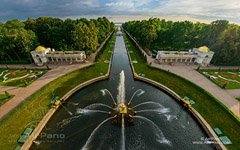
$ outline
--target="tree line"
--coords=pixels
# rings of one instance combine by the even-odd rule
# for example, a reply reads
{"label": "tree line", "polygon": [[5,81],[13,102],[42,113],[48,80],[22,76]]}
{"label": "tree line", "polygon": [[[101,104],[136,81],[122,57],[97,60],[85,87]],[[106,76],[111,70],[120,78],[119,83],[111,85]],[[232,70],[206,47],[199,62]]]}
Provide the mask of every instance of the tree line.
{"label": "tree line", "polygon": [[63,20],[58,18],[46,17],[40,17],[36,19],[30,18],[24,21],[21,21],[17,19],[13,19],[5,22],[5,23],[0,22],[0,63],[29,63],[31,60],[30,51],[39,45],[52,48],[56,50],[61,50],[65,51],[72,50],[84,50],[88,54],[95,51],[100,43],[104,41],[105,37],[114,29],[114,24],[105,17],[101,17],[96,19],[90,19],[90,20],[83,18],[74,20],[70,19]]}
{"label": "tree line", "polygon": [[189,21],[180,21],[176,22],[163,20],[156,18],[150,18],[149,20],[135,21],[130,21],[123,24],[123,28],[127,31],[146,49],[153,50],[153,49],[160,50],[188,50],[194,47],[207,46],[216,53],[213,58],[212,63],[216,65],[240,65],[240,26],[235,24],[231,24],[225,20],[218,20],[208,24],[197,22],[198,23],[193,23]]}

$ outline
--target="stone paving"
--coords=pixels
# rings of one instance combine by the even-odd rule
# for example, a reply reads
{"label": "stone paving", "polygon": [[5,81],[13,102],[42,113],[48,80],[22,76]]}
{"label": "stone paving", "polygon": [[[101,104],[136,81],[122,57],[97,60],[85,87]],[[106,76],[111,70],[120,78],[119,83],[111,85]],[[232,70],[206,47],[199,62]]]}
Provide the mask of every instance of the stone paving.
{"label": "stone paving", "polygon": [[240,98],[240,89],[229,89],[231,90],[226,90],[230,95],[236,98]]}
{"label": "stone paving", "polygon": [[[92,62],[87,62],[89,63],[77,64],[73,64],[71,65],[65,64],[57,66],[58,65],[49,65],[52,69],[32,83],[26,87],[16,87],[4,86],[0,86],[0,93],[5,93],[3,92],[8,91],[8,93],[15,95],[13,98],[0,107],[0,121],[5,116],[12,110],[16,107],[28,97],[30,96],[41,88],[48,83],[65,74],[74,70],[88,66],[92,64]],[[14,68],[18,67],[22,67],[20,66],[15,65],[13,66],[8,66],[10,67],[14,67]],[[30,64],[29,66],[25,66],[28,67],[32,67]]]}
{"label": "stone paving", "polygon": [[[18,87],[4,86],[0,86],[0,94],[6,92],[4,91],[8,91],[10,94],[15,95],[13,98],[0,107],[0,121],[15,108],[28,97],[30,96],[41,88],[45,85],[61,76],[70,72],[74,70],[82,68],[90,65],[94,63],[97,54],[102,48],[107,41],[111,36],[112,33],[109,33],[104,41],[98,48],[95,52],[88,56],[86,63],[81,63],[71,64],[71,65],[66,62],[57,63],[53,64],[49,64],[48,67],[52,69],[48,71],[48,72],[26,87]],[[5,67],[12,68],[28,68],[35,69],[33,68],[40,69],[47,69],[47,67],[45,66],[39,67],[33,64],[29,64],[25,65],[26,64],[20,65],[1,65],[0,63],[0,68],[7,68]]]}
{"label": "stone paving", "polygon": [[[183,63],[178,63],[174,65],[164,64],[159,64],[155,59],[148,55],[147,54],[141,47],[134,38],[131,37],[133,41],[137,44],[137,46],[147,58],[147,62],[153,66],[161,69],[168,70],[173,73],[178,75],[196,84],[204,89],[210,93],[227,107],[236,115],[240,118],[240,102],[235,98],[240,95],[240,89],[232,90],[226,90],[222,89],[218,86],[196,71],[197,67],[196,65],[187,65]],[[240,67],[239,66],[235,67],[231,67],[226,66],[222,67],[219,67],[222,69],[239,69]],[[219,68],[215,66],[211,66],[204,69],[219,69]]]}
{"label": "stone paving", "polygon": [[234,90],[225,90],[220,88],[220,87],[213,83],[201,74],[195,70],[197,67],[198,66],[181,64],[179,65],[174,65],[160,64],[153,62],[152,65],[153,66],[161,69],[168,70],[171,72],[176,74],[196,84],[204,89],[210,93],[219,100],[231,110],[235,114],[239,117],[240,117],[240,103],[234,98],[238,95],[240,95],[240,89]]}

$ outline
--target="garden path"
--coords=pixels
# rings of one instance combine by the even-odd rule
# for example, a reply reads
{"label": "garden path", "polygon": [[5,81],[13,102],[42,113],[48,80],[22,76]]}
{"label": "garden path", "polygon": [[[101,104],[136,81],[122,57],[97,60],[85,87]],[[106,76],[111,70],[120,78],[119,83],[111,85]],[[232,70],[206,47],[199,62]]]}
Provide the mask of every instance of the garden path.
{"label": "garden path", "polygon": [[[192,82],[201,87],[210,93],[216,98],[221,101],[224,105],[230,109],[236,116],[240,117],[240,102],[236,99],[236,95],[239,95],[240,88],[239,90],[224,90],[220,88],[220,87],[213,83],[205,77],[198,72],[196,70],[198,66],[192,65],[188,65],[181,63],[176,63],[175,65],[163,64],[159,64],[155,59],[148,55],[146,53],[143,49],[137,42],[136,40],[129,35],[132,40],[136,43],[136,45],[144,55],[145,55],[147,59],[147,63],[153,66],[154,67],[162,69],[167,70],[184,78],[191,81]],[[222,67],[211,66],[206,68],[211,69],[217,69],[219,68],[224,69],[239,69],[239,67],[224,66]]]}
{"label": "garden path", "polygon": [[[107,35],[107,36],[103,42],[99,46],[97,50],[88,57],[86,63],[78,64],[80,63],[68,65],[68,63],[50,64],[47,66],[52,69],[50,70],[45,74],[32,83],[26,87],[18,87],[0,86],[0,93],[4,93],[6,91],[10,92],[8,93],[16,96],[13,97],[13,98],[0,107],[0,121],[5,117],[15,108],[27,98],[44,86],[50,82],[65,74],[66,74],[74,70],[82,68],[90,65],[93,64],[98,53],[100,51],[111,36],[113,32],[112,32]],[[41,67],[37,67],[37,66],[33,64],[23,65],[1,65],[0,63],[0,68],[7,68],[5,67],[14,68],[29,68],[33,69],[35,68],[39,69],[48,68],[45,66]]]}
{"label": "garden path", "polygon": [[[76,64],[68,65],[70,64],[54,65],[50,65],[48,66],[52,69],[46,73],[35,81],[26,87],[16,87],[4,86],[0,86],[0,93],[5,93],[3,92],[8,91],[9,94],[15,95],[13,98],[0,107],[0,120],[1,120],[15,108],[27,98],[37,91],[45,85],[59,77],[65,74],[74,70],[88,66],[92,64],[92,62],[86,62],[88,63],[80,64]],[[17,68],[22,67],[22,65],[9,65],[9,68]],[[25,65],[26,68],[32,68],[35,66],[29,65]]]}
{"label": "garden path", "polygon": [[194,69],[198,68],[196,67],[198,66],[181,64],[174,65],[172,66],[173,65],[162,64],[152,63],[152,66],[162,69],[167,70],[180,76],[192,82],[201,87],[210,93],[216,98],[221,101],[224,105],[228,107],[233,113],[239,117],[240,117],[240,103],[239,101],[235,99],[234,95],[239,95],[240,89],[236,90],[226,90],[222,89],[218,86],[205,77]]}

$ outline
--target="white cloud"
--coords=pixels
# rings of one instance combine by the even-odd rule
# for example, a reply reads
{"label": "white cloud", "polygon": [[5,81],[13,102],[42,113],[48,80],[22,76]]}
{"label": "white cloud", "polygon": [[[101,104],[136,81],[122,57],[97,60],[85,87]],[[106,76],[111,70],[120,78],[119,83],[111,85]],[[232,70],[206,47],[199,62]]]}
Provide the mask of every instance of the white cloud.
{"label": "white cloud", "polygon": [[99,1],[97,0],[80,0],[79,3],[79,4],[84,6],[87,7],[100,7]]}
{"label": "white cloud", "polygon": [[240,0],[16,0],[12,1],[6,0],[1,0],[0,11],[1,20],[5,20],[13,18],[18,18],[37,17],[42,15],[62,17],[70,16],[91,15],[124,15],[129,16],[133,15],[138,16],[148,16],[146,17],[156,16],[169,17],[190,18],[202,20],[207,20],[226,19],[235,22],[240,23]]}
{"label": "white cloud", "polygon": [[144,9],[144,5],[146,5],[153,1],[154,0],[116,0],[109,2],[104,5],[111,9],[115,11],[125,11],[125,10],[129,11],[133,11],[138,12],[139,10],[143,10]]}
{"label": "white cloud", "polygon": [[106,6],[110,7],[115,10],[117,10],[115,9],[119,10],[132,9],[130,10],[134,9],[134,3],[130,1],[116,1],[118,2],[114,2],[106,3]]}
{"label": "white cloud", "polygon": [[239,0],[115,0],[106,4],[107,7],[111,8],[113,14],[125,15],[129,12],[130,15],[134,14],[150,16],[179,16],[187,18],[192,18],[204,20],[211,20],[222,19],[233,20],[233,22],[240,22],[240,4]]}
{"label": "white cloud", "polygon": [[240,5],[239,0],[190,0],[169,0],[161,6],[158,8],[150,11],[156,14],[175,15],[185,15],[213,17],[219,17],[226,18],[224,17],[233,18],[239,18],[240,16]]}

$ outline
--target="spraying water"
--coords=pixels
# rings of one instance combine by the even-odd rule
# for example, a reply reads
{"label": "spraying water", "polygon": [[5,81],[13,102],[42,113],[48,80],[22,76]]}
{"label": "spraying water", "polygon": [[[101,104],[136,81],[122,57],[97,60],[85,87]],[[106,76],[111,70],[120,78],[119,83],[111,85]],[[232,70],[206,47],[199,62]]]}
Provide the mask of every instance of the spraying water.
{"label": "spraying water", "polygon": [[68,114],[72,115],[74,114],[63,105],[60,103],[60,105],[65,109],[63,110],[67,110],[65,111],[69,113]]}
{"label": "spraying water", "polygon": [[162,132],[159,128],[154,122],[147,118],[142,116],[134,116],[134,118],[138,118],[143,120],[147,122],[152,125],[153,125],[153,126],[157,132],[156,133],[156,137],[157,137],[156,141],[162,144],[172,145],[171,144],[171,142],[165,138],[164,134]]}
{"label": "spraying water", "polygon": [[[125,101],[125,77],[123,69],[120,74],[120,78],[118,90],[119,91],[118,98],[118,104],[119,106],[122,102],[124,105]],[[121,139],[121,149],[123,150],[127,149],[125,147],[125,125],[124,114],[122,114],[122,124],[121,128],[122,126],[121,131],[122,136]]]}
{"label": "spraying water", "polygon": [[105,104],[101,103],[93,103],[95,104],[91,104],[85,107],[84,109],[93,109],[100,106],[105,107],[111,109],[113,108]]}
{"label": "spraying water", "polygon": [[125,130],[124,117],[122,117],[122,124],[121,135],[122,133],[121,142],[121,150],[125,150],[126,149],[125,144]]}
{"label": "spraying water", "polygon": [[104,97],[106,94],[109,94],[114,104],[116,104],[116,103],[110,91],[106,89],[102,89],[101,91]]}
{"label": "spraying water", "polygon": [[136,111],[136,113],[150,112],[154,112],[158,114],[163,114],[171,112],[170,111],[170,109],[168,108],[160,108],[156,109],[148,109]]}
{"label": "spraying water", "polygon": [[78,110],[77,108],[76,114],[82,114],[95,113],[103,113],[108,114],[108,112],[106,111],[101,110],[97,110],[83,109],[79,108]]}
{"label": "spraying water", "polygon": [[93,137],[97,131],[103,124],[112,119],[116,117],[114,116],[115,117],[111,117],[106,119],[97,126],[93,131],[86,142],[82,149],[83,150],[88,150],[89,145],[91,142]]}
{"label": "spraying water", "polygon": [[[135,91],[130,100],[128,103],[129,104],[131,104],[132,100],[135,96],[137,94],[138,97],[139,96],[140,96],[146,92],[141,89],[137,89],[139,90]],[[138,94],[137,93],[140,93]]]}
{"label": "spraying water", "polygon": [[156,102],[150,101],[146,101],[148,102],[144,102],[136,105],[132,108],[135,108],[145,105],[151,104],[159,106],[160,108],[164,108],[164,106]]}
{"label": "spraying water", "polygon": [[125,101],[125,77],[123,69],[120,74],[120,78],[118,90],[119,92],[117,99],[118,101],[117,100],[118,104],[126,102]]}

